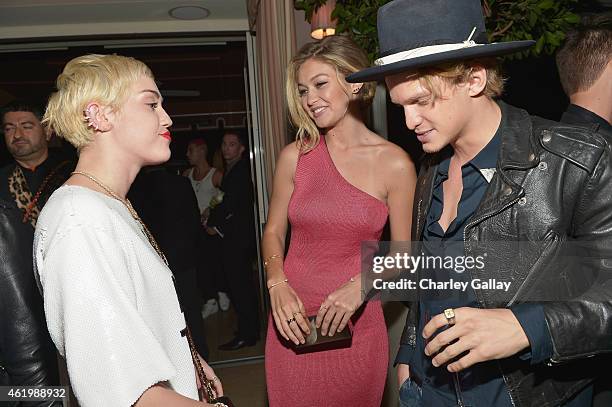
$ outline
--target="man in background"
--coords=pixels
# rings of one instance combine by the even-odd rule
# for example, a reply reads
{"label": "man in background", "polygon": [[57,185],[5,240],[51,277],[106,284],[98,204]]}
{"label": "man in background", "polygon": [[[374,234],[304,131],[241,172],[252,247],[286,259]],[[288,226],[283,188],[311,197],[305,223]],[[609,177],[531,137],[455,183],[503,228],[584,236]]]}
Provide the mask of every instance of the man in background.
{"label": "man in background", "polygon": [[254,193],[250,173],[249,161],[242,156],[246,150],[246,142],[242,136],[235,132],[226,132],[223,138],[222,151],[226,166],[221,188],[224,194],[221,202],[212,209],[207,222],[207,232],[212,235],[217,234],[222,237],[222,265],[229,289],[230,299],[236,311],[238,318],[238,331],[235,337],[228,342],[219,346],[219,350],[236,350],[246,346],[253,346],[259,338],[258,302],[252,266],[252,262],[255,245],[254,222]]}
{"label": "man in background", "polygon": [[[611,23],[612,12],[599,15],[583,17],[580,27],[567,33],[565,43],[557,53],[556,60],[561,83],[565,92],[570,100],[570,104],[561,118],[561,122],[568,124],[591,127],[612,141],[612,27]],[[612,381],[601,378],[594,384],[594,394],[593,407],[612,406]],[[608,356],[607,359],[612,363],[612,357]]]}
{"label": "man in background", "polygon": [[612,43],[611,12],[601,15],[584,17],[580,27],[567,33],[565,43],[557,53],[556,60],[562,86],[570,100],[570,104],[560,121],[567,124],[587,126],[612,132]]}
{"label": "man in background", "polygon": [[[57,361],[55,348],[49,336],[45,321],[42,298],[39,292],[34,279],[32,256],[33,231],[30,225],[23,223],[21,213],[10,203],[0,198],[0,377],[0,386],[59,386]],[[61,401],[43,401],[35,403],[27,404],[33,406],[58,407],[62,405]],[[10,407],[21,405],[17,402],[1,405]]]}
{"label": "man in background", "polygon": [[[48,147],[50,133],[46,132],[41,123],[43,110],[32,104],[16,101],[1,109],[2,131],[7,149],[14,160],[0,169],[0,385],[39,386],[59,385],[57,356],[46,327],[42,299],[35,282],[32,267],[32,249],[34,228],[40,211],[52,192],[66,181],[75,164],[58,153],[50,153]],[[42,402],[35,405],[46,406],[59,406],[62,402]]]}
{"label": "man in background", "polygon": [[6,146],[14,160],[0,169],[0,197],[13,203],[22,213],[24,222],[35,226],[37,218],[42,207],[54,190],[65,182],[75,165],[73,161],[64,157],[61,153],[49,150],[48,143],[52,135],[44,129],[41,123],[43,110],[34,105],[19,100],[4,107],[1,112],[3,133]]}

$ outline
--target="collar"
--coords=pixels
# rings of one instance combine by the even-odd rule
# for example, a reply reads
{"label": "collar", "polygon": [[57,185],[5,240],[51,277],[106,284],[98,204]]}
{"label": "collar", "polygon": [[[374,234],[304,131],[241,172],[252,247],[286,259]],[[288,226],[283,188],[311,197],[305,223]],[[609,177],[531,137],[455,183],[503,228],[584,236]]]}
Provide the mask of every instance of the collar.
{"label": "collar", "polygon": [[[486,180],[488,182],[490,182],[494,174],[501,142],[500,129],[503,127],[504,117],[502,114],[502,119],[498,128],[492,139],[467,163],[462,166],[464,167],[470,165],[476,168]],[[438,174],[442,175],[443,178],[447,176],[451,158],[453,153],[452,148],[449,146],[442,151],[441,156],[442,160],[438,168]]]}
{"label": "collar", "polygon": [[498,128],[492,139],[489,142],[470,162],[473,165],[481,171],[487,169],[495,168],[500,147],[500,129],[503,127],[504,118],[502,115],[502,119]]}
{"label": "collar", "polygon": [[608,131],[612,131],[612,125],[606,120],[602,117],[591,111],[578,105],[574,104],[570,104],[567,108],[562,117],[561,121],[570,124],[582,125],[586,125],[597,124]]}
{"label": "collar", "polygon": [[500,136],[500,140],[497,169],[525,169],[533,167],[537,164],[537,157],[536,153],[537,149],[531,136],[533,130],[531,117],[525,110],[517,108],[500,101],[498,101],[502,114],[502,119],[498,132]]}
{"label": "collar", "polygon": [[61,160],[60,154],[55,154],[50,148],[47,152],[47,157],[41,163],[34,167],[26,167],[22,165],[13,159],[15,165],[21,168],[24,173],[36,173],[40,171],[47,171],[56,164],[58,164]]}

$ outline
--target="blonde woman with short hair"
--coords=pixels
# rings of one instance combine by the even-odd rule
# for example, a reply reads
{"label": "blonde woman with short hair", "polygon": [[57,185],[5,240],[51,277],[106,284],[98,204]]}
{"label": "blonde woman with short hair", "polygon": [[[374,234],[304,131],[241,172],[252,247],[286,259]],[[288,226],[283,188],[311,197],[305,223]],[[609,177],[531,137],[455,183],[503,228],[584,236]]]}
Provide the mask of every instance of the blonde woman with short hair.
{"label": "blonde woman with short hair", "polygon": [[198,401],[198,382],[193,361],[202,363],[208,378],[215,381],[217,393],[222,394],[222,388],[212,369],[190,349],[185,322],[175,291],[172,274],[160,249],[126,198],[130,186],[142,166],[164,163],[170,156],[170,118],[162,106],[162,98],[149,68],[137,59],[114,55],[86,55],[71,60],[57,79],[57,91],[50,98],[43,122],[79,150],[78,166],[65,184],[52,195],[42,211],[36,228],[34,245],[36,274],[43,294],[47,324],[53,341],[66,361],[73,390],[82,407],[109,406],[199,406],[208,405]]}

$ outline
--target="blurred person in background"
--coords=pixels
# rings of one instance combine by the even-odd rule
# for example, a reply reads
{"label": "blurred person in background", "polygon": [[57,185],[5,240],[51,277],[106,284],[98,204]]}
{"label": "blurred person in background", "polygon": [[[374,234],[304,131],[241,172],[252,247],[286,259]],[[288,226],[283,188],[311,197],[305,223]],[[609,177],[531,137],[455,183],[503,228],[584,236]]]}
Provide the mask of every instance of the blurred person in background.
{"label": "blurred person in background", "polygon": [[41,123],[42,117],[42,109],[32,103],[24,101],[15,101],[3,107],[0,111],[2,118],[2,130],[7,148],[14,160],[0,169],[0,198],[13,202],[13,205],[22,211],[23,221],[35,226],[38,215],[44,204],[54,190],[62,184],[68,177],[75,165],[74,161],[60,152],[48,149],[48,143],[51,137],[51,131],[44,129]]}
{"label": "blurred person in background", "polygon": [[189,142],[186,155],[189,163],[192,167],[188,169],[183,173],[190,181],[196,197],[201,216],[202,230],[198,251],[199,255],[198,262],[198,281],[205,301],[201,312],[204,319],[217,312],[220,307],[222,311],[227,311],[231,303],[226,292],[225,279],[222,273],[220,255],[221,241],[219,236],[206,234],[204,226],[210,214],[212,200],[219,195],[223,172],[210,165],[208,159],[208,146],[204,138],[196,138]]}
{"label": "blurred person in background", "polygon": [[254,206],[254,191],[250,173],[250,163],[245,154],[247,150],[247,143],[243,135],[236,131],[226,131],[222,143],[222,152],[225,163],[225,171],[220,189],[223,193],[221,202],[213,208],[207,221],[207,234],[221,236],[221,258],[222,268],[227,284],[231,301],[237,314],[238,328],[234,338],[218,347],[222,351],[236,350],[246,346],[253,346],[259,338],[258,295],[252,263],[255,253]]}
{"label": "blurred person in background", "polygon": [[570,104],[561,119],[563,123],[593,127],[607,132],[608,137],[612,137],[612,13],[608,12],[602,15],[584,16],[579,27],[568,32],[564,43],[557,53],[556,59],[560,80],[564,90],[570,100]]}

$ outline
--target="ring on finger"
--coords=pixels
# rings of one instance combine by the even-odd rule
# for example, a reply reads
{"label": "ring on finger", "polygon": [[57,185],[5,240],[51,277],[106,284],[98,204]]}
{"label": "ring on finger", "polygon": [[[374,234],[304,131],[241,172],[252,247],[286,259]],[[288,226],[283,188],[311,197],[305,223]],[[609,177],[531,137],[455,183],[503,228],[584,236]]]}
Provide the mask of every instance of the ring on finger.
{"label": "ring on finger", "polygon": [[287,323],[288,324],[289,324],[296,321],[295,317],[293,317],[291,318],[286,321]]}
{"label": "ring on finger", "polygon": [[444,310],[444,315],[447,320],[447,324],[450,326],[454,325],[455,323],[455,316],[454,309],[450,308]]}

